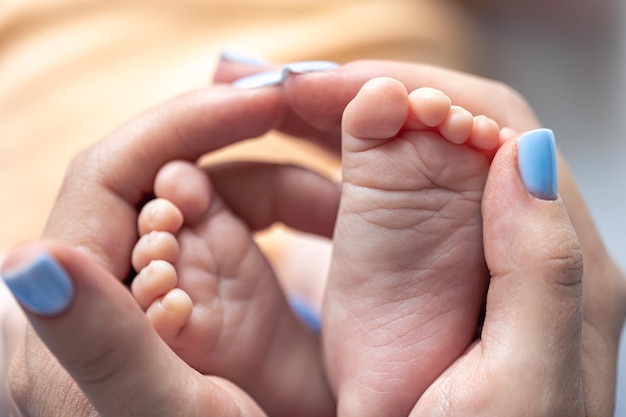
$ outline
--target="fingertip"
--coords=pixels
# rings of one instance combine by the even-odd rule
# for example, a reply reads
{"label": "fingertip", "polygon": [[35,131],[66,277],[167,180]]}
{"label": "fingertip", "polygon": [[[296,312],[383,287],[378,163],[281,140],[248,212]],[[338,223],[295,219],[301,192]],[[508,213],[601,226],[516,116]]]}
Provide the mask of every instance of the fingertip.
{"label": "fingertip", "polygon": [[237,49],[228,48],[221,51],[213,77],[212,82],[221,83],[230,83],[238,79],[264,70],[270,67],[270,62],[266,59],[258,55]]}
{"label": "fingertip", "polygon": [[546,200],[554,200],[557,198],[558,190],[556,151],[555,139],[552,131],[548,129],[539,129],[523,133],[518,139],[517,148],[518,160],[518,166],[521,178],[529,193],[538,198]]}
{"label": "fingertip", "polygon": [[[525,182],[519,160],[519,138],[515,137],[505,142],[494,158],[486,185],[482,203],[484,253],[491,275],[484,332],[491,335],[497,327],[497,337],[514,339],[521,335],[531,343],[552,343],[556,347],[571,338],[572,347],[576,347],[576,336],[580,330],[582,315],[582,253],[579,241],[561,198],[547,199],[532,193]],[[548,146],[541,146],[532,150],[540,155],[525,156],[536,159],[530,162],[532,169],[553,170],[552,161],[541,157],[541,152],[552,153]],[[555,351],[546,348],[546,357]]]}
{"label": "fingertip", "polygon": [[47,250],[43,247],[38,245],[30,245],[14,251],[7,259],[2,268],[2,277],[7,287],[25,311],[43,317],[52,317],[60,314],[68,308],[74,297],[75,292],[72,280],[62,264]]}

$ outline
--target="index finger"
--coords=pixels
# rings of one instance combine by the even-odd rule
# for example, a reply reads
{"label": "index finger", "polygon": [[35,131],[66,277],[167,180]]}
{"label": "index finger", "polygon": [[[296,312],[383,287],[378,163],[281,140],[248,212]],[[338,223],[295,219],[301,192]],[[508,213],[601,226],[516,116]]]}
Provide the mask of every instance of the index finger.
{"label": "index finger", "polygon": [[289,75],[284,82],[284,89],[287,99],[296,115],[319,129],[327,131],[339,129],[342,112],[348,102],[353,98],[365,82],[375,77],[392,77],[402,82],[409,91],[422,87],[431,87],[444,91],[454,103],[467,109],[474,114],[484,114],[494,119],[501,125],[520,131],[532,129],[539,126],[537,118],[523,97],[510,87],[502,83],[484,78],[447,69],[423,64],[368,60],[349,63],[335,70],[294,75]]}
{"label": "index finger", "polygon": [[65,241],[95,256],[109,270],[119,277],[126,276],[129,266],[128,258],[136,233],[136,207],[151,190],[153,180],[159,168],[167,161],[174,159],[196,160],[204,154],[243,139],[260,136],[277,124],[286,108],[280,91],[276,89],[242,90],[222,86],[188,93],[154,108],[130,121],[104,139],[74,158],[67,172],[62,188],[46,225],[44,236]]}

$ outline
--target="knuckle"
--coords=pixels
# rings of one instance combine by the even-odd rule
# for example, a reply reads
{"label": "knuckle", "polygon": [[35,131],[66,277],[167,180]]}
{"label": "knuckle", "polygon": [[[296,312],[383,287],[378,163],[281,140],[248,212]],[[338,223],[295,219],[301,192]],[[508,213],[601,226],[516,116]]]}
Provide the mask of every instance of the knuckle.
{"label": "knuckle", "polygon": [[547,256],[545,257],[544,266],[554,273],[555,284],[567,287],[580,287],[582,284],[582,279],[584,266],[582,249],[576,235],[568,231],[568,233],[556,233],[558,237],[546,245]]}

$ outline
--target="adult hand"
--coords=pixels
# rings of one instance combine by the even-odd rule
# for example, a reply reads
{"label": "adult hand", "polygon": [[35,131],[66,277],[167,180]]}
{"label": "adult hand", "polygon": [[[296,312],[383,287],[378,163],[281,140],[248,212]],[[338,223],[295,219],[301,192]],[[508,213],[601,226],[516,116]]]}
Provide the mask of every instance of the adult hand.
{"label": "adult hand", "polygon": [[[253,123],[245,135],[256,136],[274,122],[278,112],[283,118],[282,129],[316,138],[330,147],[338,143],[339,115],[364,81],[375,75],[391,75],[404,81],[410,89],[429,83],[445,91],[456,101],[476,113],[485,113],[501,123],[521,130],[535,127],[537,122],[525,102],[509,89],[497,83],[433,68],[413,65],[360,62],[335,71],[290,77],[283,88],[295,112],[287,115],[277,96],[266,102],[258,97],[277,94],[276,89],[267,89],[254,92],[229,92],[234,96],[257,97],[261,106],[248,115]],[[591,415],[609,415],[613,402],[617,339],[624,315],[623,306],[624,294],[623,277],[607,254],[566,168],[561,166],[561,192],[575,228],[580,235],[587,268],[584,282],[585,310],[583,329],[583,371],[585,375],[585,402]],[[125,237],[135,234],[127,219],[135,215],[133,206],[149,188],[154,169],[142,174],[141,168],[133,172],[139,174],[138,179],[129,183],[128,171],[121,171],[125,175],[117,175],[115,169],[106,169],[110,152],[101,146],[86,153],[73,164],[74,172],[85,169],[87,176],[81,180],[77,175],[65,186],[51,219],[48,236],[57,236],[80,247],[99,260],[105,269],[121,277],[128,264],[129,243],[124,239],[119,240],[127,248],[116,248],[117,244],[103,219],[110,219],[112,214],[122,212],[130,231]],[[29,354],[33,351],[44,352],[31,337],[27,342],[29,361],[21,361],[25,374],[40,377],[52,374],[53,378],[44,380],[39,384],[19,376],[13,380],[13,392],[20,394],[18,401],[34,415],[50,415],[50,410],[63,410],[68,404],[77,405],[77,410],[84,410],[84,399],[75,388],[67,388],[71,383],[58,386],[58,369],[50,368],[50,356]],[[204,120],[213,111],[231,121],[214,102],[212,106],[190,105],[184,121],[200,128],[190,130],[192,140],[183,142],[184,153],[168,140],[161,141],[170,156],[183,157],[210,150],[214,143],[200,145],[199,134],[215,139],[221,132],[226,142],[242,134],[245,126],[236,125],[235,133]],[[146,133],[145,127],[159,137],[155,124],[169,113],[156,111],[149,119],[138,123],[117,139],[107,141],[116,151],[112,155],[123,155],[119,148],[128,151],[130,156],[114,165],[116,169],[129,169],[119,165],[128,164],[139,151],[130,151],[122,137],[135,130]],[[89,214],[89,208],[83,209],[84,198],[103,192],[106,197],[97,204],[86,204],[95,210],[95,229],[83,228],[90,217],[67,218],[63,213]],[[95,392],[105,401],[113,399],[119,408],[119,399],[130,402],[134,395],[144,395],[134,386],[132,392],[113,397],[108,389]],[[58,333],[47,333],[46,343],[60,340]],[[88,350],[94,347],[101,338],[97,338],[79,349]],[[51,321],[41,320],[39,326],[47,326]],[[189,129],[184,125],[175,125],[177,129]],[[95,170],[86,161],[95,161]],[[108,208],[123,208],[109,213]],[[90,188],[96,183],[97,193]],[[273,110],[266,107],[273,102]]]}
{"label": "adult hand", "polygon": [[[367,80],[381,76],[393,77],[403,82],[409,91],[422,87],[433,87],[444,91],[454,103],[464,107],[474,114],[485,114],[505,126],[521,132],[541,127],[535,114],[520,94],[505,84],[479,77],[425,65],[376,61],[357,61],[330,71],[288,75],[282,85],[291,109],[290,115],[284,119],[281,129],[292,134],[316,138],[320,144],[339,153],[341,115],[347,103],[352,99]],[[575,231],[579,238],[585,263],[583,285],[584,312],[582,329],[582,371],[584,375],[584,401],[588,416],[613,416],[619,339],[626,312],[626,278],[607,251],[569,169],[559,154],[558,158],[559,192]],[[256,73],[260,69],[222,61],[214,78],[219,82],[230,82],[240,77]]]}
{"label": "adult hand", "polygon": [[[19,249],[9,256],[3,268],[5,278],[22,282],[27,288],[22,304],[35,332],[29,330],[23,345],[14,356],[9,384],[20,413],[30,416],[70,415],[74,416],[99,414],[105,416],[148,415],[236,415],[259,416],[265,414],[248,395],[224,379],[202,376],[173,354],[155,333],[127,289],[120,282],[129,272],[131,250],[137,239],[137,207],[151,190],[155,175],[165,162],[175,159],[196,160],[205,153],[239,140],[260,135],[275,125],[286,109],[279,90],[250,91],[216,87],[182,96],[141,115],[73,160],[45,231],[46,240]],[[273,180],[242,184],[233,208],[256,206],[254,211],[239,210],[252,227],[262,227],[275,221],[282,221],[313,233],[329,235],[332,230],[339,193],[335,186],[324,181],[298,181],[298,174],[307,175],[305,171],[275,166],[276,174],[264,176]],[[42,304],[35,290],[46,291],[43,300],[58,300],[56,305]],[[307,391],[327,395],[322,387],[312,387],[307,379]],[[286,177],[302,186],[293,188]],[[63,368],[56,362],[47,349],[58,359]],[[313,209],[304,211],[299,203]],[[311,402],[321,403],[313,394]]]}
{"label": "adult hand", "polygon": [[557,194],[554,180],[557,174],[554,142],[550,131],[539,129],[507,141],[495,156],[486,185],[482,204],[485,259],[492,275],[487,296],[485,318],[479,339],[429,387],[412,411],[411,416],[556,416],[578,417],[608,415],[609,410],[597,408],[585,392],[586,375],[583,371],[584,359],[582,355],[583,307],[583,258],[580,244],[562,201]]}

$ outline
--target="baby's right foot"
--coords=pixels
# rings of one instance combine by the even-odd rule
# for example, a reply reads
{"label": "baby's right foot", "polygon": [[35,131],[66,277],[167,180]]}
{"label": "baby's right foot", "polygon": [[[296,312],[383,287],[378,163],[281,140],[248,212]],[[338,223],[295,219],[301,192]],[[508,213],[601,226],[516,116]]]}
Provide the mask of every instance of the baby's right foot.
{"label": "baby's right foot", "polygon": [[375,79],[366,84],[345,110],[343,118],[343,186],[341,206],[334,237],[334,253],[325,301],[322,333],[329,377],[338,399],[339,417],[406,416],[430,384],[468,347],[474,336],[485,296],[488,276],[483,256],[480,204],[490,162],[489,156],[500,144],[499,126],[492,120],[484,117],[475,118],[465,110],[451,105],[450,99],[440,91],[422,88],[409,95],[401,83],[392,79]]}
{"label": "baby's right foot", "polygon": [[271,415],[294,416],[325,416],[333,412],[333,404],[323,374],[317,339],[291,312],[269,264],[255,243],[246,224],[233,214],[215,193],[206,174],[193,164],[182,162],[172,162],[161,169],[155,181],[154,192],[158,198],[147,203],[140,213],[138,222],[141,237],[133,252],[133,266],[139,272],[132,285],[134,296],[159,334],[178,355],[201,373],[225,377],[242,387]]}

